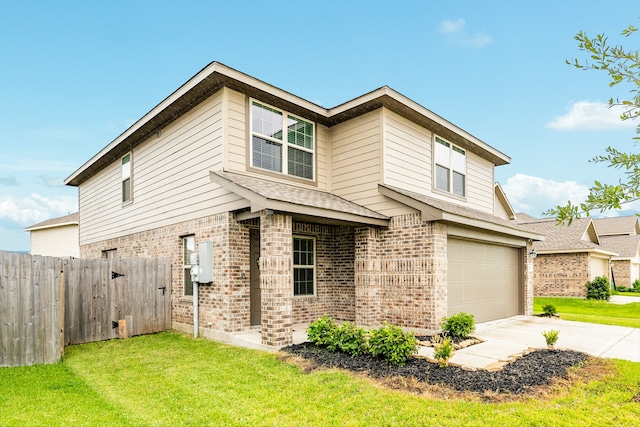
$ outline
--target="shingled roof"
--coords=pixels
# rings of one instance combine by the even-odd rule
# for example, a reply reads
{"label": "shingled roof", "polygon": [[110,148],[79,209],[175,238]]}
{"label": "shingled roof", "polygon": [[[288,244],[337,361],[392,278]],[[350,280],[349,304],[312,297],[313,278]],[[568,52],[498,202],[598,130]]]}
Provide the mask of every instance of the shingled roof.
{"label": "shingled roof", "polygon": [[640,234],[634,235],[608,236],[601,236],[600,238],[602,246],[609,250],[618,254],[618,256],[613,259],[630,259],[636,257],[638,253],[640,244]]}
{"label": "shingled roof", "polygon": [[640,225],[638,222],[638,216],[632,215],[633,216],[628,216],[594,219],[595,224],[598,235],[602,236],[625,235],[629,235],[640,234]]}
{"label": "shingled roof", "polygon": [[69,214],[65,216],[53,218],[36,224],[25,228],[25,231],[32,231],[40,229],[50,228],[63,226],[70,225],[79,225],[79,216],[78,212],[74,212],[76,213]]}

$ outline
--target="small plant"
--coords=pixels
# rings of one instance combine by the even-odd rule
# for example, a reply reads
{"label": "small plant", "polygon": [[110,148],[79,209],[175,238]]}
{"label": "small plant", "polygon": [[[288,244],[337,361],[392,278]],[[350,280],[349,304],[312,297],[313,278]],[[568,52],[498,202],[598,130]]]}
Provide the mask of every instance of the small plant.
{"label": "small plant", "polygon": [[603,300],[608,301],[610,298],[610,292],[611,286],[609,281],[607,277],[602,276],[598,276],[591,281],[586,283],[587,291],[586,299],[590,299]]}
{"label": "small plant", "polygon": [[632,284],[634,291],[640,292],[640,279],[636,279]]}
{"label": "small plant", "polygon": [[346,322],[336,328],[327,346],[329,350],[334,351],[339,350],[352,356],[357,356],[367,351],[367,333],[365,329],[361,328],[350,322]]}
{"label": "small plant", "polygon": [[443,318],[441,326],[444,332],[454,337],[465,339],[472,333],[475,331],[475,322],[474,315],[463,312],[461,312],[451,316]]}
{"label": "small plant", "polygon": [[450,337],[444,337],[444,339],[441,335],[437,335],[432,338],[432,343],[434,348],[434,352],[433,357],[438,361],[439,367],[443,368],[449,365],[449,360],[453,355],[454,351],[454,347]]}
{"label": "small plant", "polygon": [[334,337],[337,326],[333,320],[326,315],[315,321],[310,323],[307,329],[308,340],[318,346],[326,346],[334,340]]}
{"label": "small plant", "polygon": [[549,317],[554,316],[557,312],[556,308],[554,305],[550,304],[544,304],[542,308],[544,315],[549,316]]}
{"label": "small plant", "polygon": [[548,331],[543,331],[542,334],[544,337],[546,341],[547,346],[549,349],[553,349],[558,340],[559,331],[557,330],[550,330]]}
{"label": "small plant", "polygon": [[369,352],[375,356],[383,357],[389,364],[399,366],[404,365],[411,355],[417,352],[417,340],[412,332],[404,332],[400,327],[394,326],[385,322],[382,327],[370,331],[369,343]]}
{"label": "small plant", "polygon": [[624,286],[617,286],[616,290],[619,292],[629,292],[633,290]]}

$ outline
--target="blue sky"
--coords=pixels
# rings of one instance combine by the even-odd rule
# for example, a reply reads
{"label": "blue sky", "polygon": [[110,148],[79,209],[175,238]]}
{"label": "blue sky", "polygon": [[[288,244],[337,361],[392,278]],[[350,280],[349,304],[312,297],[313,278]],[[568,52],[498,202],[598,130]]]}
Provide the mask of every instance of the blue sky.
{"label": "blue sky", "polygon": [[[620,123],[615,112],[604,107],[609,98],[628,95],[623,89],[609,89],[606,75],[578,70],[565,64],[565,58],[584,58],[572,37],[581,29],[591,35],[603,32],[628,48],[638,45],[638,36],[625,39],[618,34],[629,24],[639,25],[640,4],[616,8],[603,1],[584,0],[542,1],[321,1],[111,1],[3,1],[0,16],[0,91],[0,250],[30,250],[26,226],[77,210],[77,188],[63,186],[64,179],[208,63],[215,60],[323,106],[332,107],[384,85],[389,86],[510,156],[513,163],[496,168],[496,175],[515,209],[535,216],[558,203],[582,200],[594,179],[613,183],[620,177],[618,172],[587,162],[610,145],[626,151],[634,150],[635,123]],[[626,214],[640,210],[639,204],[627,206]]]}

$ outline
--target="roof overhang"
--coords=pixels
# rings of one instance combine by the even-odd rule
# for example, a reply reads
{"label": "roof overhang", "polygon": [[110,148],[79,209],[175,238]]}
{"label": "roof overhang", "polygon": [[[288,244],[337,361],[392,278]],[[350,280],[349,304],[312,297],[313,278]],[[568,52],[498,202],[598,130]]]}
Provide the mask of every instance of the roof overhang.
{"label": "roof overhang", "polygon": [[262,81],[217,62],[212,62],[204,68],[156,106],[64,180],[65,185],[77,186],[94,175],[105,166],[119,159],[136,146],[166,126],[180,117],[223,87],[227,87],[314,121],[322,125],[331,126],[382,107],[387,108],[421,125],[429,128],[454,143],[491,161],[498,166],[510,163],[509,157],[403,95],[386,86],[330,109],[325,108]]}
{"label": "roof overhang", "polygon": [[250,207],[248,212],[240,213],[240,219],[247,219],[259,216],[260,212],[266,210],[291,214],[292,216],[301,220],[311,220],[315,222],[337,224],[368,225],[386,227],[389,225],[389,219],[381,216],[375,218],[342,211],[295,203],[265,197],[259,193],[225,178],[211,171],[210,176],[211,181],[249,201]]}
{"label": "roof overhang", "polygon": [[452,212],[439,208],[396,191],[383,185],[379,185],[377,190],[383,195],[415,209],[421,212],[422,217],[422,221],[439,221],[464,227],[480,229],[499,234],[538,241],[544,240],[544,236],[533,232],[475,218]]}
{"label": "roof overhang", "polygon": [[599,255],[603,257],[613,257],[618,255],[617,253],[608,251],[602,249],[596,248],[574,248],[572,249],[562,249],[544,250],[540,250],[536,249],[536,252],[538,255],[555,254],[584,253]]}
{"label": "roof overhang", "polygon": [[49,225],[37,226],[29,227],[24,229],[24,231],[34,231],[38,230],[55,228],[67,226],[75,226],[79,225],[79,221],[71,221],[67,222],[59,223]]}

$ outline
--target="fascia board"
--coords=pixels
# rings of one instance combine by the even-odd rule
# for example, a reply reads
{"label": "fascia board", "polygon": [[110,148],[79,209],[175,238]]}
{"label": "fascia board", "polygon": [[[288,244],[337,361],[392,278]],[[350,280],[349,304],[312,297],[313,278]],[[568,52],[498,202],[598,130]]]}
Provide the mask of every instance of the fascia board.
{"label": "fascia board", "polygon": [[273,200],[267,200],[267,204],[266,208],[275,211],[286,212],[315,217],[325,218],[356,223],[386,227],[389,225],[389,220],[374,218],[343,212],[335,211],[314,207]]}
{"label": "fascia board", "polygon": [[55,228],[59,227],[68,226],[79,225],[79,222],[75,221],[73,222],[68,222],[42,226],[38,227],[31,227],[23,229],[26,231],[33,231],[45,229]]}
{"label": "fascia board", "polygon": [[396,192],[378,184],[378,189],[379,193],[394,200],[421,212],[421,217],[422,221],[438,221],[443,219],[443,211],[425,204],[410,197]]}
{"label": "fascia board", "polygon": [[210,180],[228,190],[248,200],[251,204],[250,209],[252,213],[260,211],[268,208],[268,199],[248,189],[226,179],[216,174],[212,171],[210,171]]}
{"label": "fascia board", "polygon": [[534,240],[539,241],[544,241],[544,235],[539,234],[522,230],[519,230],[497,224],[475,219],[454,214],[447,212],[443,212],[443,216],[442,220],[444,221],[476,228],[484,229],[498,233]]}

